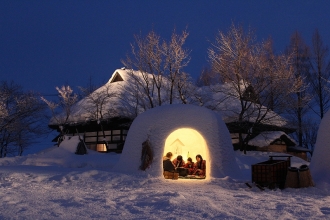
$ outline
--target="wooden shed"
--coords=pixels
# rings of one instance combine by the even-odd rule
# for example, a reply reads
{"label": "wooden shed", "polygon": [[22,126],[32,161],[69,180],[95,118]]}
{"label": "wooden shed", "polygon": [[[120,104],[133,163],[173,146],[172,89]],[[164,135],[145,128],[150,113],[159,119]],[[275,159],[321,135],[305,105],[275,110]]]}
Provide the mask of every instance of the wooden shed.
{"label": "wooden shed", "polygon": [[307,153],[311,151],[308,149],[296,146],[296,143],[292,138],[282,131],[274,131],[270,132],[263,132],[258,135],[249,141],[249,146],[257,151],[272,152],[286,153],[303,159],[307,161],[308,160]]}

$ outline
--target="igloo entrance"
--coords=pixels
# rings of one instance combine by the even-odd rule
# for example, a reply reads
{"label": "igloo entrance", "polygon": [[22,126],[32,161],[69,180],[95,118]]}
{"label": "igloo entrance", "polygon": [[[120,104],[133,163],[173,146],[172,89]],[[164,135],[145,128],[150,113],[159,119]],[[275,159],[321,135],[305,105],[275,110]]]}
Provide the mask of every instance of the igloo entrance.
{"label": "igloo entrance", "polygon": [[180,154],[185,162],[187,162],[188,156],[192,158],[193,162],[196,162],[196,155],[200,154],[206,162],[206,177],[208,177],[210,173],[210,168],[209,151],[205,140],[203,136],[197,131],[193,129],[189,128],[182,128],[172,131],[166,139],[164,149],[164,156],[167,152],[171,152],[173,155],[172,160],[176,158]]}

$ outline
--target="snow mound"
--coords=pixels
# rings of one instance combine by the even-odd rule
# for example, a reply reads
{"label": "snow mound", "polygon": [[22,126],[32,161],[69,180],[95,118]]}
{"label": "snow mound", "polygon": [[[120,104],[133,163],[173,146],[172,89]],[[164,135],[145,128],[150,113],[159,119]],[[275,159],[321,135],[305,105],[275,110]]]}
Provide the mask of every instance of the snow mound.
{"label": "snow mound", "polygon": [[[236,162],[234,152],[231,141],[229,132],[225,124],[219,115],[212,111],[206,108],[193,105],[174,104],[157,107],[149,110],[139,115],[133,122],[127,136],[122,154],[118,162],[114,167],[114,171],[130,173],[136,174],[144,172],[153,176],[162,176],[163,170],[162,163],[162,159],[165,153],[164,148],[166,140],[172,132],[182,128],[186,128],[193,129],[199,133],[205,140],[207,148],[202,156],[206,159],[207,167],[206,174],[207,178],[213,177],[220,178],[228,176],[235,178],[241,178],[240,171]],[[142,143],[148,139],[149,140],[153,153],[154,160],[150,167],[145,171],[139,171],[141,153],[142,149]],[[190,156],[194,157],[195,155]]]}
{"label": "snow mound", "polygon": [[80,136],[66,136],[65,134],[64,139],[60,144],[61,149],[67,150],[68,151],[72,153],[75,153],[79,142],[80,142],[79,137]]}
{"label": "snow mound", "polygon": [[55,167],[68,168],[92,168],[103,169],[107,170],[111,169],[114,165],[119,160],[120,154],[112,153],[103,154],[92,150],[88,150],[87,154],[83,155],[79,155],[75,154],[77,146],[79,142],[79,136],[68,137],[70,136],[65,136],[59,147],[53,146],[42,151],[36,154],[33,154],[22,157],[9,158],[5,160],[0,160],[0,166],[18,165],[50,167],[51,166]]}
{"label": "snow mound", "polygon": [[321,121],[318,132],[314,150],[310,165],[310,168],[313,179],[315,182],[315,184],[321,184],[321,182],[325,182],[330,183],[330,165],[329,161],[330,155],[330,137],[329,133],[330,127],[330,111],[328,111],[325,115]]}

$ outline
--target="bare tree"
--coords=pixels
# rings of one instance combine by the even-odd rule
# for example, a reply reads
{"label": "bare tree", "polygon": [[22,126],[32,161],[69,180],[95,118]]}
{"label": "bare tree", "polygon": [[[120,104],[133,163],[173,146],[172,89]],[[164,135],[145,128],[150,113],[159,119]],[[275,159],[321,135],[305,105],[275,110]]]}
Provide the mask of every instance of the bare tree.
{"label": "bare tree", "polygon": [[228,107],[228,111],[232,108],[233,114],[235,118],[235,125],[232,129],[237,131],[239,138],[240,149],[246,153],[246,147],[250,138],[258,128],[263,124],[271,125],[280,117],[272,111],[277,108],[287,106],[290,95],[298,90],[301,86],[301,82],[299,78],[295,78],[289,64],[290,60],[290,56],[282,55],[274,55],[272,48],[272,44],[270,40],[262,43],[257,43],[255,35],[250,28],[246,33],[241,26],[235,26],[233,23],[227,34],[220,31],[211,47],[208,50],[209,57],[213,70],[218,76],[219,80],[225,84],[213,87],[214,92],[223,94],[217,103],[221,107],[221,103],[230,100],[239,100],[239,107],[237,108]]}
{"label": "bare tree", "polygon": [[79,90],[80,90],[80,94],[78,96],[79,98],[78,99],[80,100],[86,97],[94,92],[98,87],[98,86],[93,83],[92,77],[91,75],[88,79],[88,81],[86,85],[87,86],[78,86]]}
{"label": "bare tree", "polygon": [[184,73],[181,73],[176,81],[177,81],[177,86],[178,100],[180,100],[183,104],[194,103],[195,101],[194,102],[196,92],[195,90],[195,86],[193,85],[191,76],[187,73],[183,72]]}
{"label": "bare tree", "polygon": [[220,79],[218,79],[218,74],[217,74],[211,69],[207,67],[204,67],[201,72],[196,81],[196,86],[200,87],[202,86],[206,86],[215,85],[213,84],[221,83]]}
{"label": "bare tree", "polygon": [[59,94],[59,98],[58,101],[50,101],[46,99],[43,97],[41,97],[41,100],[45,102],[50,110],[52,114],[52,118],[50,123],[58,125],[61,133],[62,138],[65,133],[65,127],[68,122],[72,112],[72,109],[74,105],[77,101],[78,95],[74,93],[70,86],[66,85],[68,86],[62,86],[61,88],[57,87],[56,88]]}
{"label": "bare tree", "polygon": [[36,94],[32,92],[23,92],[22,87],[14,83],[1,82],[0,87],[0,106],[1,110],[0,117],[0,157],[5,157],[8,155],[21,155],[25,149],[33,143],[37,142],[35,139],[39,136],[45,134],[46,127],[43,126],[44,122],[44,115],[45,105],[38,99]]}
{"label": "bare tree", "polygon": [[[109,82],[103,86],[89,94],[84,89],[80,87],[82,93],[88,94],[84,99],[79,102],[80,105],[77,104],[79,107],[85,110],[84,116],[92,121],[96,121],[102,132],[104,141],[106,137],[102,121],[110,118],[118,116],[118,110],[117,105],[119,104],[111,100],[118,97],[117,92],[113,87],[111,87]],[[106,140],[104,144],[107,144]],[[87,87],[87,91],[89,91],[88,89]]]}
{"label": "bare tree", "polygon": [[[319,121],[315,121],[311,115],[308,116],[306,116],[303,121],[302,139],[302,143],[300,146],[305,148],[311,150],[311,156],[312,156],[315,146],[317,135],[319,125]],[[296,132],[294,133],[291,134],[291,135],[294,139],[298,139],[298,133]]]}
{"label": "bare tree", "polygon": [[[188,32],[184,30],[181,34],[177,34],[174,29],[170,41],[163,40],[162,38],[153,31],[149,32],[145,38],[140,35],[135,35],[135,44],[131,45],[132,50],[130,55],[127,55],[126,59],[122,61],[130,75],[130,79],[135,86],[134,89],[130,88],[130,94],[134,96],[134,99],[138,99],[137,103],[143,109],[147,109],[162,105],[164,103],[172,104],[177,98],[181,98],[183,104],[186,100],[182,98],[185,81],[191,79],[183,72],[183,68],[189,64],[189,51],[183,48],[183,46],[188,36]],[[182,92],[178,96],[178,89]],[[134,69],[139,71],[137,72],[132,70]],[[138,91],[134,91],[135,88]]]}
{"label": "bare tree", "polygon": [[312,41],[312,52],[310,61],[311,63],[311,69],[310,74],[308,78],[313,96],[313,100],[314,100],[319,110],[314,110],[321,119],[323,118],[325,112],[329,109],[330,99],[329,81],[330,75],[330,68],[329,51],[328,47],[324,45],[318,30],[315,30]]}
{"label": "bare tree", "polygon": [[180,89],[179,95],[181,101],[186,104],[187,100],[182,97],[183,89],[187,83],[192,81],[188,74],[183,72],[183,68],[188,65],[190,60],[189,55],[189,50],[182,48],[188,36],[189,35],[187,31],[183,31],[181,35],[177,34],[175,29],[172,34],[170,42],[163,42],[163,51],[165,62],[164,66],[167,71],[167,77],[170,82],[168,86],[170,91],[169,98],[170,98],[169,103],[172,104],[174,100],[175,96],[175,87],[177,86],[178,89]]}
{"label": "bare tree", "polygon": [[292,58],[291,65],[295,77],[303,80],[305,85],[292,96],[291,107],[289,111],[292,116],[291,119],[293,123],[297,129],[297,134],[299,145],[302,146],[303,144],[303,136],[304,124],[305,124],[304,120],[307,115],[309,110],[308,105],[311,99],[308,89],[306,80],[309,74],[310,70],[310,60],[309,47],[305,43],[299,33],[296,31],[291,37],[290,44],[287,50],[287,53],[295,55]]}
{"label": "bare tree", "polygon": [[96,90],[92,93],[86,96],[84,100],[84,102],[82,106],[87,113],[86,118],[87,116],[90,120],[94,120],[99,122],[98,123],[102,120],[109,118],[117,114],[115,107],[110,105],[111,99],[117,97],[117,92],[112,90],[109,82],[102,87]]}

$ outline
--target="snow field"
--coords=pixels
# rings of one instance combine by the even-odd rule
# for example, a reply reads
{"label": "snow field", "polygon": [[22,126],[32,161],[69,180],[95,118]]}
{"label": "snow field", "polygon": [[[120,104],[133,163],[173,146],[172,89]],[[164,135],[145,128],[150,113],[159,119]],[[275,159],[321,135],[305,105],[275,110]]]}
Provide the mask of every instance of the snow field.
{"label": "snow field", "polygon": [[[229,176],[222,178],[212,178],[208,181],[200,180],[166,180],[160,177],[153,177],[147,174],[143,175],[126,174],[110,171],[121,155],[115,154],[90,154],[84,156],[72,155],[65,158],[69,160],[62,160],[62,164],[55,164],[50,160],[48,165],[45,158],[50,158],[60,149],[56,147],[47,152],[24,157],[7,159],[5,164],[0,163],[0,197],[2,201],[0,208],[0,219],[154,219],[185,219],[189,218],[200,219],[330,219],[330,185],[326,183],[319,184],[315,187],[297,189],[271,190],[260,191],[257,187],[249,188],[243,183],[250,180],[250,164],[268,159],[269,153],[249,152],[245,155],[235,151],[235,157],[244,175],[244,179],[233,179]],[[82,167],[77,163],[75,168],[71,162],[71,156],[84,158],[86,166]],[[305,162],[295,156],[292,160],[292,166],[298,166]],[[111,161],[102,168],[95,160]],[[31,165],[33,160],[37,165],[39,160],[43,160],[43,166]]]}

